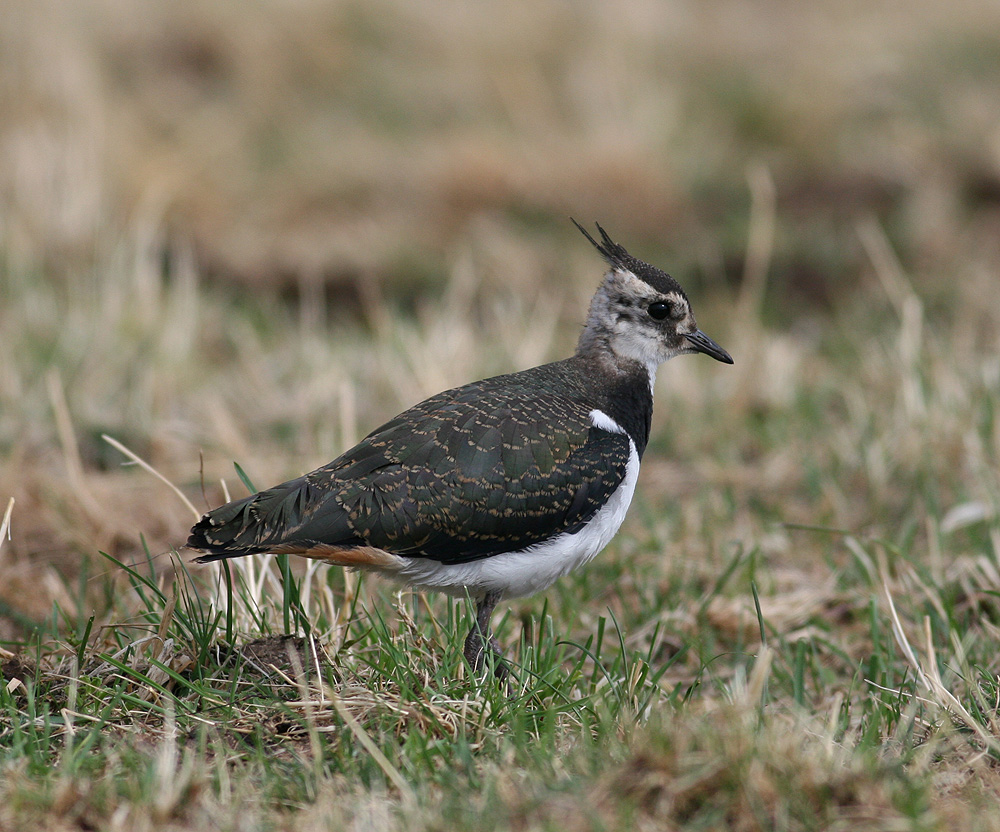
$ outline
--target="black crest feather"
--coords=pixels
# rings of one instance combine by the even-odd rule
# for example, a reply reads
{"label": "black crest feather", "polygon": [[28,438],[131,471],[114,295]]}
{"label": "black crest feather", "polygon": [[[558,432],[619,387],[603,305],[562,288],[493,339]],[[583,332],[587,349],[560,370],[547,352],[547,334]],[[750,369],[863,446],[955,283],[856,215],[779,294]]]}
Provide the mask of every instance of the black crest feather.
{"label": "black crest feather", "polygon": [[659,269],[633,256],[620,244],[613,241],[602,226],[595,222],[596,227],[601,237],[601,242],[597,242],[591,234],[572,217],[570,219],[604,258],[612,268],[630,272],[663,294],[675,292],[686,298],[686,295],[681,287],[671,276]]}
{"label": "black crest feather", "polygon": [[634,259],[623,246],[613,241],[599,223],[595,223],[603,241],[599,244],[590,233],[571,216],[571,220],[610,265],[621,268],[628,268],[628,261]]}

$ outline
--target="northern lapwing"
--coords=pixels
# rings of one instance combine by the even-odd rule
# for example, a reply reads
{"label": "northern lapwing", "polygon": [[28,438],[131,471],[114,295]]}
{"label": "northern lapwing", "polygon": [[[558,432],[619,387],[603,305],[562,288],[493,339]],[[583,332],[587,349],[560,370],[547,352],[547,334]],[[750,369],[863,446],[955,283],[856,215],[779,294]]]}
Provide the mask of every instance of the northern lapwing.
{"label": "northern lapwing", "polygon": [[[598,225],[600,243],[573,220],[610,266],[594,297],[575,354],[565,360],[483,380],[437,394],[388,421],[334,461],[306,475],[210,511],[192,528],[187,546],[204,553],[199,563],[260,553],[294,554],[384,575],[415,587],[476,599],[476,621],[465,642],[464,655],[477,674],[483,669],[487,649],[501,653],[490,629],[490,617],[499,600],[535,594],[596,556],[619,530],[633,495],[641,459],[649,438],[655,374],[660,363],[685,353],[703,353],[730,365],[732,357],[697,327],[687,295],[673,277],[631,255]],[[507,668],[499,657],[494,672],[505,677]]]}

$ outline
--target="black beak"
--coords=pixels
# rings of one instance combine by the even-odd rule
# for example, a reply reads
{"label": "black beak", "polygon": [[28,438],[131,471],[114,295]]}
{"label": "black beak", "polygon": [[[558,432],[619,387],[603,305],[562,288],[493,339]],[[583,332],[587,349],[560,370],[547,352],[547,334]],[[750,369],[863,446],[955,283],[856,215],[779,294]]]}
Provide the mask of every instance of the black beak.
{"label": "black beak", "polygon": [[720,346],[700,330],[696,330],[695,332],[684,336],[695,352],[703,353],[721,362],[729,364],[733,364],[734,362],[731,356]]}

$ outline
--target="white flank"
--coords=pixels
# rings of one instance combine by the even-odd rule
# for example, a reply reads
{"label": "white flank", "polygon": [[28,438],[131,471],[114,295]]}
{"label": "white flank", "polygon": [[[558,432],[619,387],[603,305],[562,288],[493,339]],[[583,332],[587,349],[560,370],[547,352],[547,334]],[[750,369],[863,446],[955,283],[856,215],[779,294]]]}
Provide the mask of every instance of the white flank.
{"label": "white flank", "polygon": [[[639,457],[633,441],[629,438],[630,453],[624,478],[607,502],[581,530],[573,534],[565,533],[518,551],[500,554],[463,564],[446,564],[426,558],[400,558],[400,568],[390,576],[420,588],[432,589],[463,597],[467,592],[474,597],[486,592],[498,591],[506,598],[527,596],[545,589],[558,579],[593,559],[612,539],[622,524],[633,495],[639,471]],[[589,413],[593,426],[614,433],[626,434],[618,423],[604,412],[596,409]]]}

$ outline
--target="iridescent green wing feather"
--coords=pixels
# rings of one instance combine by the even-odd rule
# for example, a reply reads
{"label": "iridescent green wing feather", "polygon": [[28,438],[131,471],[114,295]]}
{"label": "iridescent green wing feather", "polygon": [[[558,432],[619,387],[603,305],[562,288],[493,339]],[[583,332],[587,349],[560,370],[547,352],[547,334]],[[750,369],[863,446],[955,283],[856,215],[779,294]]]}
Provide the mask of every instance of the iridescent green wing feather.
{"label": "iridescent green wing feather", "polygon": [[[586,406],[566,397],[529,395],[517,390],[491,391],[491,407],[485,410],[476,392],[463,388],[464,396],[445,401],[437,396],[380,428],[344,457],[309,476],[319,492],[329,492],[344,513],[357,539],[394,553],[457,563],[521,549],[562,532],[577,532],[601,507],[623,480],[629,456],[629,438],[592,426]],[[308,521],[301,533],[311,534]]]}

